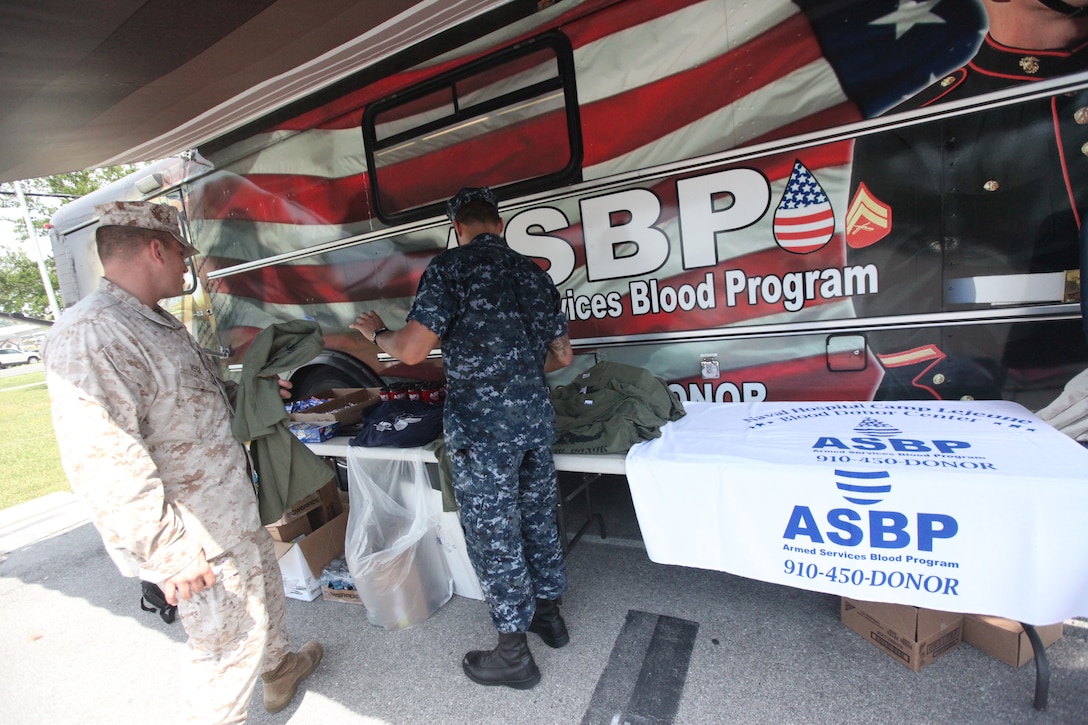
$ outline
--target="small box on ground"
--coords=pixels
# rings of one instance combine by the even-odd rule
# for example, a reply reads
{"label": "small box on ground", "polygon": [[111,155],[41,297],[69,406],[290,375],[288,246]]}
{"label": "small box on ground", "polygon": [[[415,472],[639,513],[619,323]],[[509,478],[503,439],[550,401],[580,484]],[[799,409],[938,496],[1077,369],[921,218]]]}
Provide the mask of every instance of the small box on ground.
{"label": "small box on ground", "polygon": [[354,425],[360,421],[365,410],[379,402],[379,388],[336,388],[318,394],[316,397],[329,398],[328,402],[313,407],[301,412],[291,413],[291,421],[325,423],[337,422],[342,426]]}
{"label": "small box on ground", "polygon": [[319,443],[330,439],[338,435],[340,431],[340,423],[336,421],[306,422],[299,421],[289,421],[288,428],[294,436],[304,443]]}
{"label": "small box on ground", "polygon": [[[1013,620],[990,616],[969,614],[964,616],[964,628],[963,641],[1014,667],[1019,667],[1034,659],[1034,651],[1026,633],[1020,623]],[[1062,637],[1064,624],[1060,623],[1034,627],[1045,649]]]}
{"label": "small box on ground", "polygon": [[861,601],[842,597],[841,602],[841,622],[916,673],[939,656],[959,646],[963,636],[963,615],[903,605]]}
{"label": "small box on ground", "polygon": [[322,595],[320,579],[323,570],[333,559],[344,554],[345,536],[348,516],[346,511],[296,542],[275,542],[274,546],[279,563],[286,596],[305,601],[312,601]]}
{"label": "small box on ground", "polygon": [[363,604],[359,596],[345,558],[341,556],[334,559],[326,566],[322,572],[320,580],[323,600],[355,604]]}
{"label": "small box on ground", "polygon": [[337,589],[322,585],[321,590],[322,598],[327,601],[333,601],[343,603],[358,604],[363,605],[356,589]]}

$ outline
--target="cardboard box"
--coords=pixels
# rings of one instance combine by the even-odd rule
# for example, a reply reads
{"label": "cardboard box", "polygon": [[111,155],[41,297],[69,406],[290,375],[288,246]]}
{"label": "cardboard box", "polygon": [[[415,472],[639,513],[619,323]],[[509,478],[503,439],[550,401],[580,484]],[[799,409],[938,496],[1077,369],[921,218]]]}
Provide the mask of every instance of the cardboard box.
{"label": "cardboard box", "polygon": [[295,543],[274,542],[277,559],[278,558],[286,596],[305,601],[312,601],[321,595],[320,575],[323,569],[335,558],[343,555],[344,551],[347,520],[348,516],[346,511]]}
{"label": "cardboard box", "polygon": [[318,499],[318,506],[309,512],[310,520],[314,530],[335,518],[345,511],[345,507],[334,479],[332,479],[316,492]]}
{"label": "cardboard box", "polygon": [[296,502],[287,508],[281,518],[268,526],[281,526],[292,522],[299,518],[304,516],[314,509],[321,505],[320,491],[317,491]]}
{"label": "cardboard box", "polygon": [[301,516],[287,523],[270,525],[266,527],[273,539],[278,542],[294,542],[298,537],[312,533],[313,529],[309,516]]}
{"label": "cardboard box", "polygon": [[[981,615],[965,615],[963,641],[1014,667],[1020,667],[1034,658],[1034,652],[1030,642],[1020,623],[1004,618]],[[1064,624],[1060,623],[1035,627],[1045,649],[1062,637]]]}
{"label": "cardboard box", "polygon": [[963,615],[903,605],[867,602],[842,597],[841,602],[841,622],[846,625],[911,670],[917,672],[943,654],[957,647],[963,639]]}
{"label": "cardboard box", "polygon": [[331,601],[363,605],[356,589],[335,589],[322,585],[321,590],[322,598],[327,601]]}
{"label": "cardboard box", "polygon": [[337,388],[318,394],[318,397],[330,397],[330,401],[304,411],[291,414],[291,421],[310,422],[337,422],[342,426],[353,425],[361,420],[364,410],[379,403],[379,388]]}
{"label": "cardboard box", "polygon": [[[300,536],[317,530],[344,512],[344,506],[338,489],[334,480],[330,480],[327,484],[291,508],[291,519],[286,522],[282,519],[266,528],[277,542],[293,542]],[[300,509],[305,509],[303,514],[299,515],[293,513]]]}
{"label": "cardboard box", "polygon": [[316,443],[331,439],[340,433],[340,423],[336,421],[309,422],[297,421],[289,421],[288,427],[292,434],[301,441],[307,443]]}

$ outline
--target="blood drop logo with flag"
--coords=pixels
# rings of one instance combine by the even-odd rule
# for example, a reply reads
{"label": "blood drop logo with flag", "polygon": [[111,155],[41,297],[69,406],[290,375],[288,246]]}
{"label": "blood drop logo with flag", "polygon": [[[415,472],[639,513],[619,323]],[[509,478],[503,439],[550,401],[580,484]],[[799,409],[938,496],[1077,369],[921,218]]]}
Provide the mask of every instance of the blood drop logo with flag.
{"label": "blood drop logo with flag", "polygon": [[828,243],[833,236],[835,224],[834,212],[827,195],[811,173],[800,161],[796,160],[781,200],[774,214],[773,232],[778,246],[787,251],[799,254],[811,253],[820,249]]}

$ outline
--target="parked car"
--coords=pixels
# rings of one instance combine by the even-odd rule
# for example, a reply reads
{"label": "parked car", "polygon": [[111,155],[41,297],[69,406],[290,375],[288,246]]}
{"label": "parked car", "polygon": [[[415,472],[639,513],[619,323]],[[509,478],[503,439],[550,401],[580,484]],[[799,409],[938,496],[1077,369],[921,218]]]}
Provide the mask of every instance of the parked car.
{"label": "parked car", "polygon": [[11,348],[0,349],[0,369],[16,365],[36,363],[40,361],[40,355],[36,352],[32,352]]}

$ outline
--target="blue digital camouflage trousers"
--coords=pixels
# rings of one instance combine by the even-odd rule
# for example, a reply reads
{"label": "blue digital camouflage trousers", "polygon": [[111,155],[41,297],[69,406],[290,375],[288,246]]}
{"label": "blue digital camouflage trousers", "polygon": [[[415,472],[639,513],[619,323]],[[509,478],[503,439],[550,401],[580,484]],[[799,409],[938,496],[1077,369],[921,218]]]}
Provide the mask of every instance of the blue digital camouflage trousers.
{"label": "blue digital camouflage trousers", "polygon": [[535,611],[536,599],[557,599],[566,588],[565,564],[556,521],[557,485],[553,458],[550,446],[526,451],[493,445],[448,451],[453,473],[453,486],[465,535],[469,559],[480,581],[493,622],[500,633],[526,632]]}
{"label": "blue digital camouflage trousers", "polygon": [[217,580],[212,587],[179,602],[180,620],[188,636],[189,667],[183,668],[183,686],[186,702],[184,715],[175,721],[196,723],[245,723],[249,703],[260,675],[276,668],[289,650],[284,589],[271,537],[265,529],[259,527],[226,553],[209,560]]}

